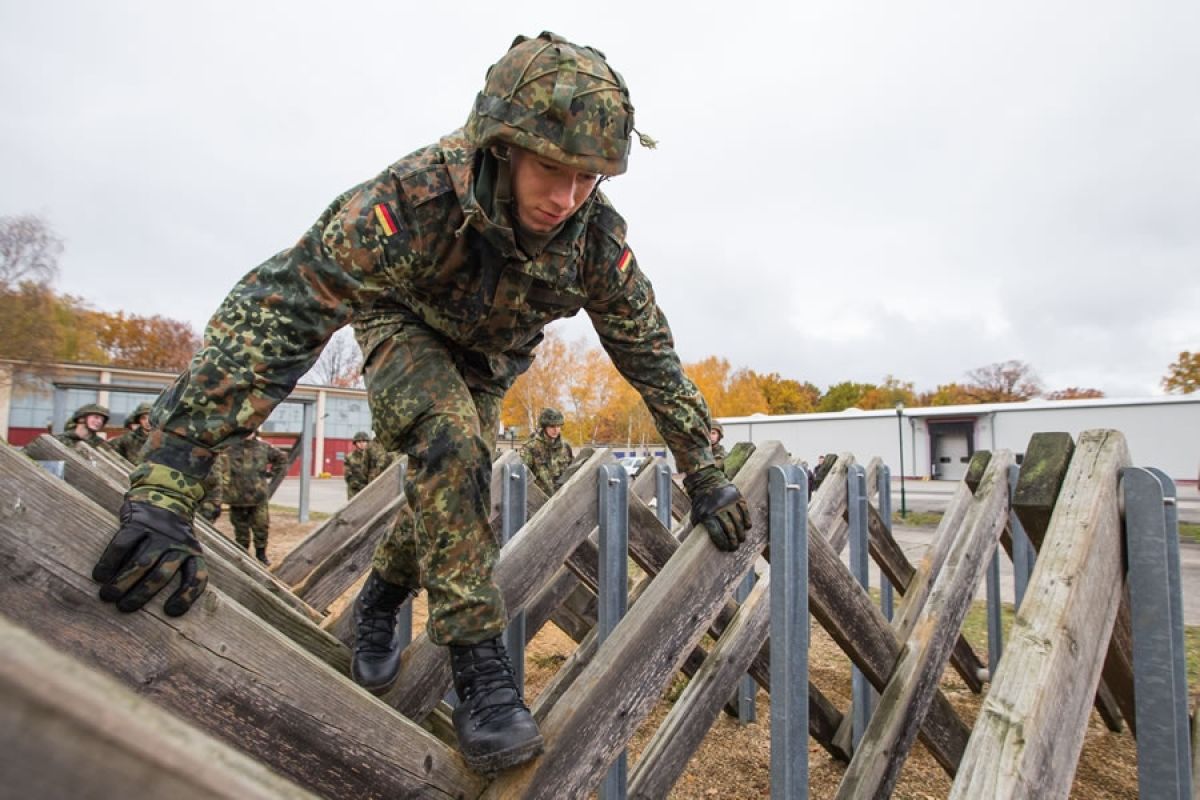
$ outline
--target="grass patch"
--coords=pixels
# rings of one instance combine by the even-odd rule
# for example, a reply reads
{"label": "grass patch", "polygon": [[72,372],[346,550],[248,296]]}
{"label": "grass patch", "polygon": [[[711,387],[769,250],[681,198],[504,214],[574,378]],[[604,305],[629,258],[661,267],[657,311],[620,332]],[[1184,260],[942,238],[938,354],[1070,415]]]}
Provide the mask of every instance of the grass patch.
{"label": "grass patch", "polygon": [[906,517],[902,517],[899,511],[894,511],[892,515],[892,520],[894,525],[902,525],[910,527],[937,527],[940,523],[943,516],[943,512],[925,512],[909,511]]}
{"label": "grass patch", "polygon": [[[269,511],[273,513],[286,514],[294,516],[298,515],[298,509],[294,507],[270,504]],[[315,521],[321,521],[330,518],[334,514],[309,509],[309,516],[310,520]]]}
{"label": "grass patch", "polygon": [[[962,632],[983,661],[987,662],[987,607],[985,602],[978,601],[973,604],[964,621]],[[1189,689],[1194,691],[1200,676],[1200,626],[1184,626],[1184,642],[1187,665],[1188,683]],[[1002,640],[1007,647],[1010,637],[1015,611],[1011,604],[1003,603],[1001,613]]]}
{"label": "grass patch", "polygon": [[1200,543],[1200,524],[1194,523],[1187,523],[1181,522],[1179,525],[1179,534],[1181,541],[1186,541],[1194,543]]}

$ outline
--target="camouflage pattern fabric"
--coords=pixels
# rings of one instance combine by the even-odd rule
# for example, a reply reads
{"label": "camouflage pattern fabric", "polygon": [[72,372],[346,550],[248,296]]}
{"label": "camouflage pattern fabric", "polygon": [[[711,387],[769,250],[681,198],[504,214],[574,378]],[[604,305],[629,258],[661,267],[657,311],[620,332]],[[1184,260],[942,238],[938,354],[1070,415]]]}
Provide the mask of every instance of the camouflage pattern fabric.
{"label": "camouflage pattern fabric", "polygon": [[364,449],[360,450],[356,448],[347,453],[344,462],[344,478],[347,485],[348,499],[352,499],[355,495],[383,473],[392,461],[391,455],[376,442],[372,442]]}
{"label": "camouflage pattern fabric", "polygon": [[148,438],[148,432],[139,425],[127,431],[111,442],[111,447],[127,461],[135,465],[140,464],[142,459],[142,449]]}
{"label": "camouflage pattern fabric", "polygon": [[527,468],[533,481],[548,497],[557,490],[559,480],[573,460],[573,452],[569,444],[564,441],[562,435],[550,440],[543,429],[525,444],[521,451],[521,459]]}
{"label": "camouflage pattern fabric", "polygon": [[89,432],[86,437],[80,437],[76,435],[74,429],[57,434],[54,438],[73,449],[76,444],[80,442],[84,442],[97,449],[114,455],[116,452],[108,441],[94,432]]}
{"label": "camouflage pattern fabric", "polygon": [[727,455],[727,452],[723,445],[718,442],[712,446],[712,450],[714,461],[716,465],[723,468],[725,459]]}
{"label": "camouflage pattern fabric", "polygon": [[271,478],[281,470],[286,470],[288,466],[287,454],[259,439],[243,439],[229,446],[224,452],[228,466],[223,499],[228,506],[256,506],[269,500],[268,492]]}
{"label": "camouflage pattern fabric", "polygon": [[[429,633],[435,642],[476,643],[500,632],[505,618],[499,594],[490,578],[496,550],[487,521],[491,449],[501,396],[531,363],[545,324],[585,310],[618,371],[640,392],[680,470],[686,473],[714,463],[707,435],[708,410],[701,394],[683,372],[666,319],[625,238],[626,224],[599,190],[532,256],[521,249],[514,234],[504,163],[474,148],[458,132],[393,164],[381,174],[337,198],[302,239],[244,276],[214,315],[190,367],[158,400],[147,458],[133,474],[129,496],[189,517],[203,493],[201,480],[211,467],[215,447],[257,428],[315,361],[328,338],[351,320],[363,353],[375,429],[383,447],[410,455],[407,495],[418,520],[402,521],[376,554],[386,580],[411,586],[422,576],[431,598]],[[490,178],[495,192],[474,191]]]}
{"label": "camouflage pattern fabric", "polygon": [[266,547],[269,534],[269,510],[268,503],[264,502],[254,505],[230,505],[230,520],[234,529],[235,539],[238,545],[244,548],[248,548],[253,540],[253,546],[257,549]]}
{"label": "camouflage pattern fabric", "polygon": [[223,487],[228,478],[229,467],[227,455],[223,452],[216,457],[213,468],[205,478],[203,482],[204,495],[197,509],[199,515],[210,522],[214,522],[220,515],[223,498]]}

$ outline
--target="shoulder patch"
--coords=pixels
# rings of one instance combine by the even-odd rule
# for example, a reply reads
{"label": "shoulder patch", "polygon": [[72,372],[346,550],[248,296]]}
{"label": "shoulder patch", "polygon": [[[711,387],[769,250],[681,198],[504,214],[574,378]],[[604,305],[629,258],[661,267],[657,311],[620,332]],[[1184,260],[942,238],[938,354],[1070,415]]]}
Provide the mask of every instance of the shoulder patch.
{"label": "shoulder patch", "polygon": [[374,215],[383,235],[389,237],[395,235],[399,229],[392,211],[386,204],[381,203],[375,205],[373,209]]}
{"label": "shoulder patch", "polygon": [[627,245],[622,250],[617,263],[617,271],[623,275],[628,269],[633,260],[633,253]]}

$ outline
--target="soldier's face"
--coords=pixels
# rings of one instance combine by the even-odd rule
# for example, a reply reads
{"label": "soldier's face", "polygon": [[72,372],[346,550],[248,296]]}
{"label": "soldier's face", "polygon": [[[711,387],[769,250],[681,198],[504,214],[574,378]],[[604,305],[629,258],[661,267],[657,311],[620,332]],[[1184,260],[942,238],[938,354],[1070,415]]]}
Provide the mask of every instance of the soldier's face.
{"label": "soldier's face", "polygon": [[598,175],[577,170],[530,152],[513,147],[510,154],[511,176],[518,220],[527,230],[537,233],[547,233],[559,226],[574,214],[588,198],[599,180]]}
{"label": "soldier's face", "polygon": [[105,418],[98,414],[89,414],[84,417],[84,423],[88,430],[94,432],[98,432],[102,430],[104,426]]}
{"label": "soldier's face", "polygon": [[368,442],[362,440],[353,442],[354,448],[357,450],[364,450],[368,447]]}
{"label": "soldier's face", "polygon": [[561,426],[546,426],[544,429],[545,434],[548,439],[557,439],[561,432]]}
{"label": "soldier's face", "polygon": [[716,444],[720,440],[721,436],[719,432],[715,430],[710,430],[709,435],[711,444]]}

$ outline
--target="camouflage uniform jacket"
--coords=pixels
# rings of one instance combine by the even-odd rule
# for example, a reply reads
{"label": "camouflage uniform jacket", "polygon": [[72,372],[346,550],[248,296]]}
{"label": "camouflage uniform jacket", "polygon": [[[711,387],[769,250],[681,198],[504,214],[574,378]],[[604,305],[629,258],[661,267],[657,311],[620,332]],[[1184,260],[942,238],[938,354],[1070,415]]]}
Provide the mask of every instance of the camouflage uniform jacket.
{"label": "camouflage uniform jacket", "polygon": [[223,501],[230,506],[256,505],[268,501],[268,489],[272,476],[288,466],[288,457],[283,451],[257,439],[244,439],[229,446],[225,451],[228,462],[228,473],[223,494]]}
{"label": "camouflage uniform jacket", "polygon": [[72,429],[55,435],[56,439],[69,447],[73,449],[76,443],[81,442],[85,442],[89,445],[97,449],[110,453],[116,453],[112,444],[96,433],[90,432],[88,436],[84,438],[78,437]]}
{"label": "camouflage uniform jacket", "polygon": [[727,452],[723,445],[719,443],[712,445],[712,450],[715,463],[719,466],[723,467]]}
{"label": "camouflage uniform jacket", "polygon": [[339,196],[300,240],[247,274],[226,298],[209,323],[200,352],[158,403],[163,413],[162,433],[154,431],[146,461],[134,475],[130,497],[189,514],[212,459],[212,448],[259,425],[317,359],[326,341],[340,327],[352,321],[367,363],[378,345],[407,325],[423,325],[459,347],[466,368],[490,378],[479,388],[501,396],[531,361],[545,324],[585,310],[617,369],[641,394],[682,472],[713,464],[707,433],[708,410],[701,393],[683,372],[666,318],[656,304],[652,288],[625,241],[626,223],[598,190],[533,258],[518,248],[513,229],[493,222],[474,194],[476,168],[490,158],[472,148],[459,131],[398,161],[379,175]]}
{"label": "camouflage uniform jacket", "polygon": [[573,460],[573,452],[569,444],[564,441],[561,435],[553,440],[547,438],[543,430],[527,442],[521,450],[521,459],[528,469],[533,480],[548,497],[557,489],[557,481]]}
{"label": "camouflage uniform jacket", "polygon": [[344,477],[349,489],[355,492],[360,491],[379,476],[391,464],[391,458],[387,451],[376,442],[370,442],[366,448],[362,450],[354,449],[346,455],[344,465]]}
{"label": "camouflage uniform jacket", "polygon": [[141,464],[141,450],[148,438],[148,432],[139,425],[127,431],[113,441],[111,445],[125,460],[135,465]]}

